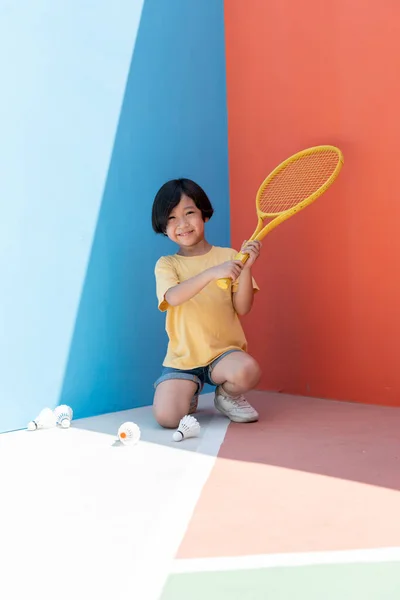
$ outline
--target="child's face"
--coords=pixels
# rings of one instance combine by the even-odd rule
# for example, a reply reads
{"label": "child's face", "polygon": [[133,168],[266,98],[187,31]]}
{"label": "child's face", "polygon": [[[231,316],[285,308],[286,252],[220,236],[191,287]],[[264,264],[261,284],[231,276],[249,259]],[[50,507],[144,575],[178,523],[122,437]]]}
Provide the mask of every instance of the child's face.
{"label": "child's face", "polygon": [[186,195],[182,195],[180,202],[171,212],[168,218],[168,222],[166,232],[167,236],[181,247],[190,247],[195,245],[204,239],[204,223],[200,209],[197,208],[193,200]]}

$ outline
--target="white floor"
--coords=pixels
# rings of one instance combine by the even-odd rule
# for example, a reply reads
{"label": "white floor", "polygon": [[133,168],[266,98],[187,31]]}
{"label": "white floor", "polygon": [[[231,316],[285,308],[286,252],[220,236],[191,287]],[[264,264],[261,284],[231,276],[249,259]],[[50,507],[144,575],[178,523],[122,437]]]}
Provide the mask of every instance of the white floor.
{"label": "white floor", "polygon": [[[202,396],[201,411],[196,415],[202,427],[200,437],[178,443],[172,441],[172,431],[162,429],[155,425],[149,407],[74,421],[70,430],[54,429],[31,432],[23,431],[0,435],[1,476],[0,555],[2,595],[9,600],[20,600],[30,594],[43,600],[68,598],[106,600],[128,598],[140,600],[157,600],[204,483],[207,479],[226,431],[228,420],[213,411],[211,395]],[[142,439],[136,447],[127,447],[116,442],[116,433],[120,424],[129,419],[141,427]]]}

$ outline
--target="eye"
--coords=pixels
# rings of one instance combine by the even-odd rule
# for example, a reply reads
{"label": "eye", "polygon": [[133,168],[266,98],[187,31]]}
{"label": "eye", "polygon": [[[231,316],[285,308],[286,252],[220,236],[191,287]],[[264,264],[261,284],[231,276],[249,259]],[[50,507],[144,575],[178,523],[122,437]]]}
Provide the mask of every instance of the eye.
{"label": "eye", "polygon": [[187,215],[192,214],[194,214],[194,210],[191,210],[186,213]]}
{"label": "eye", "polygon": [[170,216],[169,215],[168,220],[174,219],[176,217],[172,216]]}

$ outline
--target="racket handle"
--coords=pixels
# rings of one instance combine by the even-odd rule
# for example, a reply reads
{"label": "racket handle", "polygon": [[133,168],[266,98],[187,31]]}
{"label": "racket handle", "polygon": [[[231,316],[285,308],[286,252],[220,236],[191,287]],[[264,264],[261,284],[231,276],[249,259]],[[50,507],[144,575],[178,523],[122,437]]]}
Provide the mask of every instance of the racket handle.
{"label": "racket handle", "polygon": [[224,290],[228,289],[231,283],[231,279],[229,278],[221,278],[223,279],[218,279],[217,282],[218,287],[219,287]]}
{"label": "racket handle", "polygon": [[[229,288],[231,284],[231,278],[223,278],[217,280],[217,284],[221,289],[225,290]],[[240,252],[236,255],[235,260],[239,260],[244,264],[246,263],[249,257],[249,254],[244,254]]]}

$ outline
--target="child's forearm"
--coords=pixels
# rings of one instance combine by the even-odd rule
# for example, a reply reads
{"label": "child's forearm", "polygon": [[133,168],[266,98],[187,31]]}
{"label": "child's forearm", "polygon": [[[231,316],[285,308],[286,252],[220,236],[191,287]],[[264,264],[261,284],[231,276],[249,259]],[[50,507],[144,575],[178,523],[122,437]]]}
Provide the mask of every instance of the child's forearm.
{"label": "child's forearm", "polygon": [[207,269],[201,273],[183,282],[176,285],[168,290],[165,295],[165,299],[170,306],[177,306],[191,299],[203,289],[213,278],[211,269]]}
{"label": "child's forearm", "polygon": [[254,298],[254,294],[252,278],[251,269],[244,269],[241,274],[239,281],[238,290],[234,293],[233,298],[233,304],[235,309],[238,314],[242,316],[247,314],[251,310],[253,303]]}

